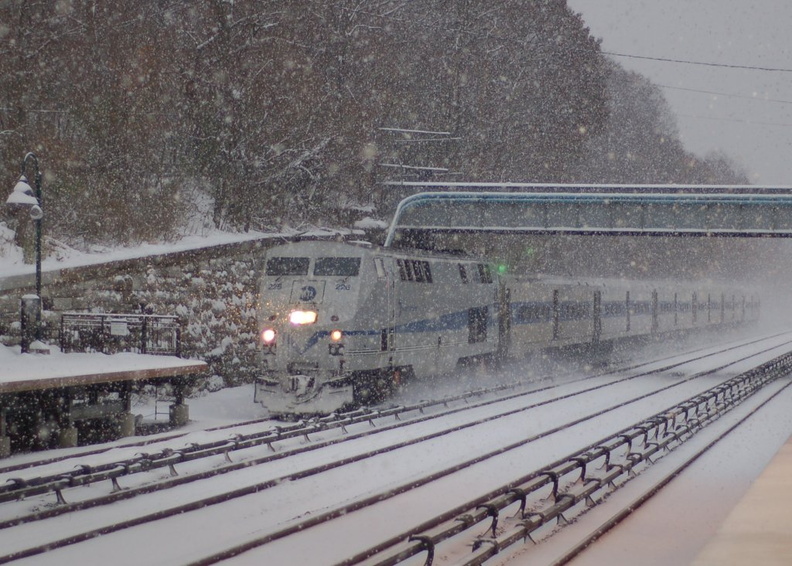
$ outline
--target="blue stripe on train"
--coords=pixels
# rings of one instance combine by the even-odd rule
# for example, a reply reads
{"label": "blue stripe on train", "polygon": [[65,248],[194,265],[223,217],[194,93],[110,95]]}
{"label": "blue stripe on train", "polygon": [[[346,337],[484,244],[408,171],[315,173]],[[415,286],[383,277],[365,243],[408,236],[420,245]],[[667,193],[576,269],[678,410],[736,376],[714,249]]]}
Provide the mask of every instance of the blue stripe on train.
{"label": "blue stripe on train", "polygon": [[[394,327],[394,332],[398,334],[406,334],[460,330],[468,327],[470,313],[466,310],[442,315],[437,318],[431,318],[408,322]],[[532,301],[528,302],[510,303],[512,324],[521,325],[547,323],[553,320],[553,302]],[[590,319],[592,307],[591,301],[560,301],[559,306],[559,322]],[[625,317],[626,313],[626,305],[624,301],[608,301],[601,304],[601,318]],[[630,303],[631,316],[652,315],[652,301],[636,301]],[[310,337],[301,353],[302,355],[317,344],[320,340],[329,336],[329,331],[323,330],[315,333]],[[379,336],[383,329],[358,330],[344,331],[345,336]],[[494,305],[488,305],[487,325],[492,327]],[[690,304],[679,302],[678,312],[690,311]],[[661,314],[664,310],[662,304],[659,309]],[[673,312],[672,308],[668,311]]]}

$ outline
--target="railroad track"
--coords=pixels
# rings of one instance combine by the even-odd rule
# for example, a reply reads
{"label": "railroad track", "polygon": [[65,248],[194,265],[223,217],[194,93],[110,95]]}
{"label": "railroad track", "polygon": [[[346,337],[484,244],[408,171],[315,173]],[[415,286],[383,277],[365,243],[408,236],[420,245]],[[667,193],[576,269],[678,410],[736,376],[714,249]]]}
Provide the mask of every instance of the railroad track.
{"label": "railroad track", "polygon": [[[5,483],[0,484],[0,503],[29,499],[45,494],[54,494],[59,507],[8,520],[0,520],[0,528],[41,519],[91,506],[103,504],[236,470],[244,466],[257,465],[273,460],[325,447],[331,444],[353,440],[363,435],[369,435],[431,419],[442,418],[454,413],[511,399],[517,399],[556,387],[550,386],[528,392],[519,392],[471,403],[472,398],[499,393],[526,385],[519,382],[470,392],[441,400],[375,410],[366,408],[348,413],[272,428],[250,434],[236,434],[229,438],[201,443],[194,443],[178,448],[168,448],[152,453],[138,453],[133,458],[107,462],[95,465],[81,463],[68,470],[38,476],[18,477],[5,476]],[[133,489],[122,490],[118,479],[167,467],[171,477],[179,476],[176,465],[216,456],[222,456],[227,465],[185,477]],[[501,418],[569,397],[581,395],[624,381],[668,371],[683,364],[711,357],[746,346],[742,344],[660,365],[648,370],[537,403],[529,403],[512,411],[500,414],[493,418]],[[230,454],[266,445],[274,453],[274,446],[299,438],[309,441],[311,435],[339,429],[345,436],[285,450],[279,453],[233,463]],[[68,505],[63,490],[108,481],[112,484],[112,493],[105,497]],[[347,427],[365,422],[375,428],[375,421],[383,421],[392,416],[401,421],[353,435],[347,434]],[[639,364],[620,369],[616,373],[634,370],[647,364]],[[584,381],[599,377],[601,373],[578,379]],[[208,431],[227,430],[230,426],[209,428]],[[40,465],[50,464],[57,460],[45,458]],[[424,413],[439,407],[444,409],[429,415]],[[248,426],[258,421],[248,421],[237,426]],[[16,471],[18,467],[14,466],[0,472]],[[464,403],[456,408],[449,408],[449,404]],[[143,442],[130,445],[144,447],[147,443]],[[169,435],[167,441],[182,435]],[[482,421],[474,421],[467,426],[474,426]]]}
{"label": "railroad track", "polygon": [[[496,386],[484,387],[440,399],[386,407],[364,408],[354,411],[321,418],[311,418],[290,424],[273,425],[271,419],[263,418],[206,428],[203,433],[227,432],[231,435],[212,442],[192,442],[174,447],[174,441],[188,437],[191,433],[178,431],[160,434],[153,438],[126,439],[112,444],[82,449],[75,453],[53,456],[51,452],[42,458],[4,465],[0,462],[0,481],[11,483],[4,488],[0,485],[0,503],[4,500],[1,494],[13,491],[14,487],[41,485],[53,479],[60,480],[66,477],[75,477],[85,472],[97,472],[116,467],[130,468],[144,459],[150,461],[146,468],[158,467],[156,461],[167,458],[172,462],[173,452],[185,455],[195,452],[205,456],[228,452],[230,443],[233,450],[257,442],[274,443],[300,436],[306,436],[316,431],[343,427],[350,423],[365,420],[371,421],[418,411],[422,413],[439,406],[445,407],[458,401],[469,402],[473,399],[528,387],[552,379],[552,374],[547,376],[514,381]],[[681,363],[707,358],[784,334],[775,335],[739,343],[713,351],[711,346],[697,348],[686,352],[651,361],[621,366],[576,378],[581,381],[609,374],[617,374],[649,367],[654,369],[632,376],[638,377],[672,369]],[[137,451],[134,458],[85,465],[80,461],[87,457],[105,454],[112,450],[139,449],[153,448],[153,452]],[[59,463],[76,462],[73,469],[35,477],[31,471]],[[11,477],[11,473],[23,470],[27,473],[25,478]],[[242,431],[259,425],[265,428],[253,433],[247,433]],[[556,387],[550,385],[533,391]],[[165,449],[156,447],[167,443]]]}
{"label": "railroad track", "polygon": [[[372,548],[337,565],[364,563],[380,566],[400,564],[414,556],[426,553],[431,560],[440,544],[464,532],[478,528],[479,533],[470,534],[468,545],[473,551],[453,564],[468,566],[480,565],[512,546],[528,541],[535,542],[533,536],[544,527],[568,522],[588,509],[627,482],[644,468],[661,458],[771,382],[792,372],[792,354],[786,354],[683,403],[667,409],[608,438],[603,439],[551,465],[503,487],[485,500],[472,502],[453,510],[453,519],[447,514],[421,525],[416,531],[402,535],[408,547],[385,557],[379,556],[381,548]],[[792,383],[787,381],[745,415],[650,484],[639,496],[622,505],[614,515],[594,528],[553,562],[553,566],[566,564],[585,550],[588,546],[624,520],[717,443],[790,388]],[[507,521],[499,525],[498,519],[505,516]],[[542,488],[552,490],[546,498]]]}
{"label": "railroad track", "polygon": [[[201,488],[201,496],[197,497],[194,489],[190,501],[174,504],[164,501],[153,510],[125,520],[113,520],[111,525],[89,519],[67,536],[9,552],[0,557],[0,563],[36,555],[59,548],[74,547],[76,543],[94,541],[97,536],[132,531],[139,526],[221,506],[225,503],[254,495],[335,471],[409,448],[472,431],[488,423],[502,422],[541,408],[621,385],[640,376],[665,372],[694,362],[690,359],[617,378],[601,378],[604,382],[561,395],[553,395],[551,387],[529,393],[547,397],[530,403],[516,393],[502,399],[470,404],[463,411],[461,407],[446,410],[436,415],[419,414],[424,408],[410,408],[419,415],[413,422],[402,421],[371,427],[374,418],[382,419],[405,413],[358,414],[334,428],[334,437],[315,440],[292,451],[286,450],[234,462],[225,461],[208,469],[193,471],[188,468],[200,460],[196,455],[209,450],[221,450],[213,455],[230,454],[229,445],[206,447],[192,452],[196,457],[185,458],[181,455],[163,455],[161,466],[169,472],[155,482],[150,476],[152,469],[138,486],[121,489],[117,481],[112,485],[116,490],[104,495],[78,496],[79,501],[67,503],[64,494],[68,491],[70,500],[74,497],[73,480],[60,479],[63,483],[54,491],[60,494],[58,501],[37,512],[4,520],[5,533],[13,526],[36,527],[35,523],[48,524],[44,519],[54,519],[72,512],[90,513],[98,507],[105,506],[157,491],[168,493],[198,480],[246,473],[251,477],[265,475],[254,471],[281,462],[281,469],[301,467],[296,471],[280,474],[276,471],[263,481],[235,480],[236,489],[227,489],[222,485]],[[349,506],[336,506],[323,513],[313,513],[307,521],[290,521],[289,525],[207,557],[198,558],[195,563],[211,563],[233,557],[244,551],[284,539],[296,533],[302,533],[335,517],[345,517],[375,501],[384,501],[492,459],[586,422],[590,422],[607,413],[694,382],[705,375],[712,375],[718,368],[710,368],[648,392],[533,435],[523,435],[511,442],[438,470],[392,489],[359,499]],[[310,453],[363,439],[389,435],[378,447],[368,446],[313,466],[303,464],[287,465],[298,458],[317,461]],[[751,354],[739,355],[739,346],[728,349],[734,355],[728,363],[719,364],[721,368],[736,367],[747,359],[767,354],[771,350],[789,346],[785,340],[779,338],[762,354],[753,345]],[[271,450],[272,437],[261,436],[251,447],[239,448],[239,439],[235,439],[234,452],[255,449]],[[306,435],[326,435],[329,431],[315,424],[310,434],[290,428],[291,437],[280,442],[299,438],[306,443]],[[426,428],[412,434],[405,440],[403,430],[408,426]],[[172,476],[176,462],[187,469],[178,476]],[[489,411],[486,415],[466,416],[476,412]],[[708,356],[724,356],[722,352],[710,352]],[[35,492],[27,491],[28,503]],[[707,356],[693,356],[697,362]],[[465,421],[451,424],[454,419]],[[96,479],[111,479],[97,475]]]}
{"label": "railroad track", "polygon": [[[575,544],[562,553],[550,566],[561,566],[568,563],[605,534],[616,527],[663,489],[667,485],[695,463],[718,443],[746,423],[768,405],[777,399],[792,387],[792,382],[788,381],[754,407],[730,426],[717,434],[704,445],[688,455],[660,477],[652,482],[636,497],[630,500],[628,504],[622,506],[608,519],[599,523]],[[468,563],[482,563],[477,557],[475,562]],[[790,368],[785,368],[787,374]]]}

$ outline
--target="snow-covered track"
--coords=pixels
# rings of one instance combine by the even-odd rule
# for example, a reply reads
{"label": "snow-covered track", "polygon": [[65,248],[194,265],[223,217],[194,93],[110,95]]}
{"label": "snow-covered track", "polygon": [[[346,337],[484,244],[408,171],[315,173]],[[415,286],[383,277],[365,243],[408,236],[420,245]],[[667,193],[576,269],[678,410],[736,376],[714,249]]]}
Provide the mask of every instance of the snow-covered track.
{"label": "snow-covered track", "polygon": [[[0,486],[0,503],[15,501],[49,493],[55,494],[59,506],[10,520],[0,520],[0,528],[50,517],[90,506],[100,505],[229,472],[245,467],[324,447],[334,443],[352,440],[361,436],[446,416],[453,413],[528,395],[522,391],[470,404],[472,398],[495,394],[524,386],[523,381],[476,390],[439,400],[381,409],[364,408],[347,413],[295,423],[248,434],[237,434],[230,438],[198,444],[194,443],[178,448],[166,448],[154,453],[139,452],[133,458],[93,465],[82,463],[67,471],[58,471],[53,474],[23,478],[9,477]],[[311,435],[339,428],[345,435],[348,426],[367,421],[373,428],[388,417],[407,420],[370,431],[319,442],[277,453],[273,446],[299,437],[309,441]],[[112,494],[69,505],[63,494],[63,490],[105,481],[112,482]],[[681,365],[717,355],[758,342],[753,341],[691,357],[617,379],[623,381],[668,371]],[[122,489],[118,480],[139,473],[145,473],[167,467],[173,479],[147,484],[138,488]],[[180,478],[176,468],[178,464],[223,455],[226,465]],[[233,452],[257,447],[267,445],[273,453],[264,457],[233,463],[230,457]],[[565,398],[559,397],[536,404],[530,403],[495,417],[500,418]],[[570,396],[584,395],[594,390],[609,386],[615,382],[609,382],[574,392]],[[443,412],[427,415],[423,413],[439,406],[447,408]],[[619,371],[633,370],[647,364],[638,364]],[[465,403],[456,409],[448,407],[458,401]],[[587,380],[603,375],[599,373],[578,380]],[[257,422],[249,421],[239,425],[246,426]],[[216,427],[208,430],[221,430],[230,427]],[[481,421],[469,423],[465,426],[475,426]],[[54,460],[44,460],[45,465]]]}
{"label": "snow-covered track", "polygon": [[[376,566],[392,566],[423,552],[428,552],[427,564],[431,564],[436,544],[491,521],[487,529],[493,537],[474,537],[471,543],[475,549],[487,547],[464,565],[482,564],[478,557],[488,558],[509,544],[529,538],[532,532],[554,521],[564,519],[563,514],[582,502],[591,501],[593,494],[618,481],[624,481],[654,457],[658,457],[772,381],[792,372],[792,352],[789,352],[685,401],[622,430],[608,438],[600,440],[525,477],[505,485],[493,492],[443,514],[408,532],[397,535],[372,548],[339,562],[337,566],[350,566],[369,559],[400,542],[406,541],[413,543],[409,548],[384,559],[375,561]],[[632,399],[521,441],[395,488],[312,517],[283,529],[192,563],[191,566],[214,564],[283,538],[350,514],[435,481],[515,448],[565,430],[635,401]],[[512,535],[504,544],[496,538],[499,514],[514,503],[518,504],[522,519],[518,536]],[[549,487],[554,504],[539,512],[527,511],[528,497],[541,491]],[[577,493],[561,492],[562,477],[578,473],[577,481],[586,485],[585,489]],[[752,355],[689,377],[685,381],[701,377],[752,357]],[[588,470],[600,463],[607,472],[599,478],[588,476]],[[442,525],[446,526],[439,534],[423,534]],[[638,443],[644,450],[636,450]],[[542,492],[540,500],[548,495]]]}
{"label": "snow-covered track", "polygon": [[[341,562],[338,566],[347,566],[368,560],[377,566],[394,566],[416,555],[426,553],[430,565],[437,546],[475,528],[480,533],[484,524],[485,535],[471,534],[469,544],[473,549],[472,554],[458,563],[467,566],[482,564],[509,546],[531,539],[534,532],[547,525],[568,520],[566,516],[583,512],[575,507],[595,505],[595,497],[601,499],[606,491],[616,489],[616,484],[626,482],[644,467],[669,452],[710,423],[735,407],[769,383],[792,373],[792,351],[763,364],[678,405],[671,407],[609,437],[596,442],[571,455],[476,500],[469,502],[419,526],[414,530]],[[621,511],[569,551],[557,564],[564,564],[605,532],[617,524],[699,457],[703,452],[738,426],[792,384],[787,382],[769,398],[753,409],[745,416],[654,484],[638,499],[623,507]],[[406,548],[387,556],[374,557],[403,540],[411,544]],[[509,515],[511,526],[499,530],[499,517]],[[602,472],[590,473],[596,467]]]}
{"label": "snow-covered track", "polygon": [[[551,508],[540,513],[529,513],[529,518],[507,532],[487,538],[478,538],[474,545],[474,556],[456,563],[466,566],[483,564],[502,550],[531,538],[531,532],[550,522],[546,519],[568,522],[564,512],[571,517],[585,512],[595,504],[595,493],[600,492],[598,502],[608,493],[618,489],[617,482],[626,482],[640,472],[641,467],[654,463],[697,433],[772,382],[792,373],[792,362],[787,355],[757,369],[757,375],[747,375],[753,382],[737,391],[734,397],[717,401],[720,392],[716,392],[702,405],[677,407],[686,411],[695,410],[695,415],[689,422],[672,430],[661,431],[649,421],[646,425],[646,432],[636,450],[630,445],[623,463],[607,463],[605,475],[598,478],[585,478],[585,467],[577,483],[582,488],[561,494],[556,491],[553,495],[554,503]],[[668,471],[651,482],[639,495],[620,507],[618,511],[593,529],[554,560],[550,566],[561,566],[568,563],[606,533],[617,526],[706,453],[792,387],[792,382],[786,381],[724,430],[717,433],[702,446],[686,456]],[[525,519],[527,514],[520,511],[521,518]]]}
{"label": "snow-covered track", "polygon": [[[83,448],[65,455],[53,455],[58,451],[45,452],[43,457],[33,460],[27,460],[23,462],[4,465],[0,464],[0,476],[19,470],[26,470],[93,455],[102,454],[113,448],[125,448],[144,447],[185,437],[190,433],[182,431],[173,431],[168,433],[159,434],[154,437],[145,437],[141,438],[131,437],[114,443],[111,448],[106,445],[95,445]],[[219,431],[244,427],[252,425],[271,422],[269,418],[261,418],[242,422],[238,422],[206,428],[205,432]]]}
{"label": "snow-covered track", "polygon": [[[624,505],[608,520],[603,522],[568,550],[554,562],[551,566],[560,566],[569,562],[582,552],[590,545],[606,533],[617,526],[660,491],[664,487],[678,476],[716,445],[758,413],[762,409],[770,403],[778,398],[792,386],[792,382],[787,382],[766,399],[754,407],[733,424],[710,440],[703,446],[690,455],[659,479],[655,481],[636,498]],[[702,419],[701,426],[708,424],[714,419],[708,417],[706,421]],[[667,450],[674,449],[666,444],[662,447]],[[468,563],[481,563],[477,561]],[[715,419],[721,415],[715,415]],[[735,407],[731,406],[727,410]]]}
{"label": "snow-covered track", "polygon": [[[574,424],[567,422],[533,434],[514,432],[512,424],[502,425],[500,431],[510,430],[516,434],[512,442],[498,438],[487,453],[480,453],[480,446],[469,437],[487,437],[491,433],[477,432],[485,424],[508,420],[527,411],[546,407],[561,400],[586,398],[594,392],[608,391],[604,384],[595,385],[573,395],[558,394],[548,388],[538,393],[555,399],[537,399],[529,403],[512,395],[510,399],[481,403],[462,411],[457,408],[444,413],[444,419],[434,419],[425,414],[411,424],[416,427],[402,432],[407,422],[397,422],[372,428],[369,423],[373,416],[361,414],[358,422],[346,426],[348,434],[344,437],[338,428],[334,433],[339,438],[353,437],[360,439],[391,435],[389,439],[376,440],[378,447],[369,446],[332,457],[316,449],[288,459],[278,453],[261,456],[261,465],[256,466],[253,459],[232,463],[224,462],[207,470],[205,463],[199,473],[207,473],[207,482],[194,482],[188,461],[185,474],[148,483],[169,485],[174,489],[163,489],[154,502],[148,497],[132,507],[124,502],[125,494],[138,488],[132,487],[110,494],[120,506],[106,505],[106,511],[98,510],[95,502],[60,504],[43,511],[48,513],[74,505],[83,511],[64,517],[57,528],[50,528],[50,521],[18,526],[30,534],[17,540],[12,534],[15,529],[3,529],[10,535],[1,541],[6,552],[0,562],[36,556],[48,550],[46,557],[57,555],[57,550],[82,552],[78,541],[92,546],[96,541],[136,535],[140,528],[172,529],[171,521],[179,522],[195,514],[213,513],[225,519],[224,507],[230,503],[245,509],[257,509],[257,504],[248,502],[247,495],[259,499],[286,486],[297,489],[309,479],[312,484],[326,481],[324,477],[335,471],[346,477],[345,469],[352,465],[376,466],[374,461],[389,453],[400,453],[407,448],[427,452],[431,441],[440,441],[453,436],[468,437],[468,449],[473,448],[474,458],[461,456],[455,465],[438,467],[436,472],[413,477],[412,481],[390,481],[388,490],[370,490],[367,497],[353,496],[352,508],[336,503],[311,502],[308,522],[296,520],[285,508],[287,515],[281,519],[273,518],[271,526],[254,529],[267,534],[247,539],[242,532],[233,539],[246,538],[241,544],[215,543],[212,548],[227,548],[217,556],[200,549],[190,553],[190,560],[206,563],[233,556],[247,549],[288,538],[291,534],[311,531],[310,526],[324,524],[331,516],[346,517],[357,507],[364,510],[366,503],[387,500],[456,473],[547,437]],[[652,392],[631,396],[632,401],[610,403],[610,407],[621,406],[694,381],[694,375],[705,376],[715,371],[710,364],[708,370],[698,372],[688,369],[684,380],[675,379]],[[731,364],[744,364],[744,359],[758,355],[757,347],[748,347],[751,356],[731,347]],[[591,421],[608,411],[600,408],[580,417],[577,422]],[[638,376],[634,373],[625,378],[601,378],[613,384],[624,384]],[[333,438],[313,440],[308,446],[321,443],[331,446],[340,442]],[[657,372],[680,366],[678,361],[671,364],[658,364]],[[190,491],[177,493],[177,489],[191,482],[197,484]],[[773,349],[783,347],[785,341],[779,337],[769,346]],[[223,483],[208,483],[222,475],[234,476]],[[234,474],[216,471],[230,465],[235,467]],[[31,545],[26,541],[44,537],[41,544]],[[311,435],[327,435],[329,431],[317,429]],[[268,449],[266,442],[259,445],[265,453]],[[177,561],[184,564],[188,559],[181,557]],[[401,455],[396,458],[415,458]]]}
{"label": "snow-covered track", "polygon": [[[229,465],[203,474],[193,475],[188,481],[235,470],[243,466],[253,465],[312,450],[360,436],[360,434],[312,444],[251,461],[234,464],[230,456],[232,452],[263,446],[269,447],[272,452],[277,452],[274,445],[298,438],[309,442],[312,435],[336,429],[346,434],[347,427],[364,422],[376,427],[375,423],[394,416],[398,422],[403,416],[411,413],[421,415],[410,418],[409,422],[390,424],[387,429],[397,428],[422,420],[433,419],[468,408],[502,401],[504,397],[487,400],[471,405],[469,399],[517,387],[523,384],[509,384],[474,391],[440,400],[380,409],[363,408],[354,411],[267,429],[263,431],[249,434],[237,434],[227,439],[198,444],[194,443],[180,448],[166,448],[154,453],[138,453],[133,458],[93,465],[80,464],[67,471],[60,471],[53,474],[27,478],[8,477],[0,487],[0,504],[54,492],[59,503],[66,504],[62,490],[110,480],[114,491],[121,491],[118,479],[167,467],[172,476],[178,476],[176,465],[196,460],[222,455]],[[466,402],[465,406],[429,415],[422,414],[427,410],[439,407],[448,407],[458,401]],[[24,468],[32,468],[29,464],[10,467],[0,472],[11,472]],[[63,459],[48,459],[35,463],[44,466]],[[157,487],[149,486],[137,493],[153,492]],[[106,451],[98,450],[80,454],[84,456]],[[122,497],[129,497],[135,490],[128,490]],[[370,434],[386,429],[378,428],[364,434]],[[178,438],[185,435],[173,435],[164,440]],[[516,393],[508,397],[522,396],[526,393]],[[146,446],[141,443],[124,446]],[[0,528],[9,525],[0,521]]]}

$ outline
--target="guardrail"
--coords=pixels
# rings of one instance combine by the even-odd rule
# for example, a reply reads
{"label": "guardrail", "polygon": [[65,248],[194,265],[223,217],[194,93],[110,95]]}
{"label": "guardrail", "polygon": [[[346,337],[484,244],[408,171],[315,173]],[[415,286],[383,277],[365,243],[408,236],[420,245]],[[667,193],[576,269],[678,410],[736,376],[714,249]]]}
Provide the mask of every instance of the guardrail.
{"label": "guardrail", "polygon": [[[789,375],[792,370],[792,352],[788,352],[716,386],[686,401],[661,412],[556,462],[422,524],[399,544],[393,539],[341,562],[338,566],[350,566],[366,560],[373,566],[395,566],[425,552],[427,556],[425,564],[431,566],[437,546],[464,533],[470,536],[473,553],[456,565],[479,566],[505,548],[520,541],[533,540],[532,535],[543,526],[569,519],[563,515],[579,505],[589,507],[604,496],[602,490],[614,489],[641,469],[677,446],[774,380]],[[504,511],[518,506],[515,516],[499,525],[499,518],[512,517]],[[472,531],[483,529],[484,534],[470,535]]]}
{"label": "guardrail", "polygon": [[136,314],[103,314],[65,313],[61,316],[60,333],[60,347],[63,352],[94,352],[105,353],[130,352],[161,355],[181,356],[181,325],[177,316]]}

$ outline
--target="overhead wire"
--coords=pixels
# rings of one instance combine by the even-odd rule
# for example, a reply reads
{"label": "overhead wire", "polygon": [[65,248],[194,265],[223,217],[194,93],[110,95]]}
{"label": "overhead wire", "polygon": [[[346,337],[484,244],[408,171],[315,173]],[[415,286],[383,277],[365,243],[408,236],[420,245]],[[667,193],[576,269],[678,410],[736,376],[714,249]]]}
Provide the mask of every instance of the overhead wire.
{"label": "overhead wire", "polygon": [[705,66],[759,71],[772,72],[792,73],[792,69],[788,68],[781,68],[741,65],[706,62],[667,58],[644,56],[613,52],[602,51],[603,54],[619,57],[665,62],[683,64]]}
{"label": "overhead wire", "polygon": [[695,89],[661,84],[656,85],[665,89],[682,91],[712,95],[750,100],[762,102],[771,102],[785,104],[792,104],[792,101],[779,99],[765,98],[758,96],[752,96],[712,91]]}
{"label": "overhead wire", "polygon": [[704,120],[727,122],[741,123],[753,125],[758,125],[776,127],[792,127],[792,123],[781,123],[758,121],[733,118],[724,118],[678,113],[677,116],[688,118]]}
{"label": "overhead wire", "polygon": [[[712,67],[770,72],[792,72],[792,69],[771,67],[753,66],[717,63],[658,57],[644,56],[606,51],[602,51],[602,54],[617,57],[664,62],[678,64],[694,65]],[[750,100],[760,102],[770,102],[782,104],[792,104],[789,100],[776,99],[697,89],[660,84],[656,84],[658,87],[669,90],[675,90],[724,97]],[[791,124],[744,120],[732,118],[723,118],[677,114],[681,117],[750,124],[755,125],[786,127],[792,127]]]}

